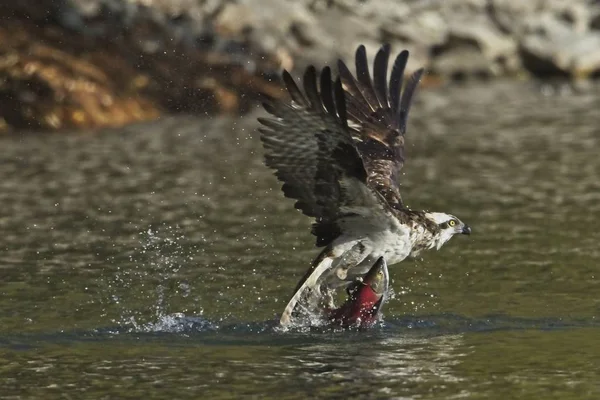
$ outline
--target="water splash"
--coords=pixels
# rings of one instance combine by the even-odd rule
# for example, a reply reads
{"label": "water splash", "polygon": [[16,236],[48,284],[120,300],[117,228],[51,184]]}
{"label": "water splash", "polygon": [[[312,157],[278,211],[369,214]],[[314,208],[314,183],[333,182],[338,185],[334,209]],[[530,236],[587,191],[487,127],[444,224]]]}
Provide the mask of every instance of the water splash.
{"label": "water splash", "polygon": [[142,324],[138,323],[133,317],[125,326],[127,332],[130,333],[134,332],[151,333],[183,333],[200,332],[215,331],[219,329],[219,325],[201,317],[189,317],[182,313],[175,313],[168,315],[162,315],[158,317],[156,321],[147,322]]}
{"label": "water splash", "polygon": [[139,234],[140,247],[130,255],[126,268],[116,267],[116,273],[105,279],[106,284],[105,303],[119,315],[111,317],[111,322],[121,326],[128,326],[137,331],[145,331],[176,330],[182,316],[186,313],[198,316],[203,315],[203,309],[193,306],[199,303],[199,297],[191,294],[201,292],[182,277],[186,276],[184,269],[190,265],[198,251],[194,245],[189,243],[179,226],[164,225],[159,229],[149,228]]}

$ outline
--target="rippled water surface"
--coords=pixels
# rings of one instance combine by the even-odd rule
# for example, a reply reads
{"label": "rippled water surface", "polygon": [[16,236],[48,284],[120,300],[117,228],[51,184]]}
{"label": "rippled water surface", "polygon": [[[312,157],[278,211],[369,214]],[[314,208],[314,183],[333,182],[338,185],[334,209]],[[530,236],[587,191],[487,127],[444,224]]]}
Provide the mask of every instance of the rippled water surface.
{"label": "rippled water surface", "polygon": [[423,259],[406,261],[390,268],[394,296],[386,307],[382,326],[361,333],[324,330],[279,332],[274,321],[316,252],[309,231],[310,220],[294,210],[292,200],[284,199],[271,172],[264,167],[254,116],[234,120],[182,117],[113,131],[67,135],[28,135],[2,138],[3,160],[0,164],[0,399],[119,398],[337,398],[428,399],[483,398],[595,399],[600,397],[600,327],[598,322],[600,282],[600,99],[594,89],[583,93],[548,92],[529,84],[498,83],[488,86],[460,87],[420,92],[411,116],[403,194],[410,206],[453,213],[474,227],[471,237],[456,237],[440,251],[423,253]]}

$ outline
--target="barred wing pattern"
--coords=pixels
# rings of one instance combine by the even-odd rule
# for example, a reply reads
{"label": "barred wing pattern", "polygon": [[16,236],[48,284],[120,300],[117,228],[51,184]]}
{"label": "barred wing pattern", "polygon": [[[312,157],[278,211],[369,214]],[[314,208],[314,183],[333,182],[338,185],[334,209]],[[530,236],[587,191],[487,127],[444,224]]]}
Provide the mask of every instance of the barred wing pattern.
{"label": "barred wing pattern", "polygon": [[[345,208],[359,206],[366,203],[372,205],[376,195],[366,189],[366,173],[360,156],[348,131],[344,94],[340,80],[332,82],[330,69],[326,67],[322,71],[320,77],[320,92],[317,86],[317,74],[314,67],[308,67],[303,76],[304,95],[286,70],[283,74],[283,79],[291,98],[290,104],[273,101],[264,104],[265,108],[274,118],[258,118],[263,127],[259,128],[265,152],[266,165],[276,170],[276,177],[284,183],[282,189],[286,197],[296,199],[295,207],[305,214],[316,219],[312,232],[317,236],[317,246],[323,246],[335,239],[340,233],[336,220],[343,215]],[[364,195],[356,197],[357,192]]]}

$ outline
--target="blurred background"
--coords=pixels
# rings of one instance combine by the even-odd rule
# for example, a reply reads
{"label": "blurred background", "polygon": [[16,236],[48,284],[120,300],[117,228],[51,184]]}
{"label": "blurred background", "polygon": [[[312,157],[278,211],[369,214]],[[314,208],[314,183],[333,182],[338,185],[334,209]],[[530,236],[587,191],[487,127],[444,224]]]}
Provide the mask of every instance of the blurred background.
{"label": "blurred background", "polygon": [[[600,240],[600,95],[600,2],[588,0],[237,0],[19,0],[0,3],[0,399],[278,398],[451,399],[596,399],[600,397],[600,346],[598,340]],[[279,77],[284,67],[298,78],[307,65],[333,65],[339,57],[351,65],[356,47],[365,43],[369,59],[387,41],[394,52],[410,49],[408,71],[426,68],[408,123],[406,161],[400,181],[403,197],[411,208],[450,212],[474,228],[471,237],[455,237],[441,249],[390,267],[392,291],[379,326],[365,332],[309,328],[282,332],[274,326],[279,315],[317,251],[308,220],[294,208],[265,164],[255,118],[266,115],[259,103],[261,95],[285,98]]]}
{"label": "blurred background", "polygon": [[298,1],[206,0],[25,0],[0,4],[2,23],[0,30],[0,131],[39,130],[45,131],[124,125],[131,122],[152,120],[164,115],[187,113],[208,115],[245,113],[253,105],[259,92],[279,96],[278,73],[284,68],[298,73],[309,64],[320,66],[334,62],[339,58],[350,59],[358,44],[365,44],[371,56],[382,43],[390,43],[394,48],[411,50],[410,68],[427,67],[425,86],[468,80],[548,78],[558,77],[576,81],[595,79],[600,71],[600,4],[591,0],[564,1],[558,0],[517,1],[513,0],[378,0],[302,0]]}

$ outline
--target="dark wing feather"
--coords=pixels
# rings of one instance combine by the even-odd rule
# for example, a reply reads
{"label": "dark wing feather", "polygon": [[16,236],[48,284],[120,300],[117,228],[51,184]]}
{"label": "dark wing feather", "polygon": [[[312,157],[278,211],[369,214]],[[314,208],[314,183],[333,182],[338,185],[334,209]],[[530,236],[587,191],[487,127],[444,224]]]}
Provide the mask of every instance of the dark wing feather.
{"label": "dark wing feather", "polygon": [[[347,120],[347,113],[345,96],[342,84],[340,78],[337,78],[334,86],[335,104],[336,105],[338,114],[340,118],[340,123],[345,131],[348,127]],[[349,134],[348,137],[352,137]]]}
{"label": "dark wing feather", "polygon": [[[310,107],[310,103],[308,101],[299,89],[290,73],[288,71],[284,70],[282,74],[282,77],[285,85],[291,98],[298,106],[308,108],[306,107]],[[265,105],[265,109],[270,113],[270,112]]]}
{"label": "dark wing feather", "polygon": [[322,104],[321,97],[318,91],[317,85],[316,74],[316,70],[314,66],[310,66],[306,69],[303,80],[304,91],[309,101],[308,102],[310,106],[314,109],[318,110],[322,109]]}
{"label": "dark wing feather", "polygon": [[406,131],[408,116],[412,100],[413,95],[424,72],[423,68],[418,70],[412,74],[403,91],[398,112],[399,126],[400,132],[404,135]]}
{"label": "dark wing feather", "polygon": [[289,73],[283,72],[283,79],[292,100],[290,103],[275,101],[265,104],[265,108],[274,118],[258,118],[263,127],[259,128],[265,152],[265,164],[274,169],[278,179],[283,182],[283,191],[285,196],[296,200],[295,207],[307,215],[315,217],[316,222],[313,226],[313,232],[317,237],[317,245],[321,246],[329,243],[341,233],[336,223],[337,219],[350,208],[354,211],[367,201],[370,208],[378,196],[366,188],[366,171],[353,139],[349,132],[347,124],[345,92],[339,79],[332,84],[330,68],[323,68],[320,79],[321,92],[317,86],[317,75],[314,67],[309,67],[304,74],[303,87],[306,94],[302,93]]}
{"label": "dark wing feather", "polygon": [[338,61],[339,73],[346,92],[346,104],[351,132],[367,172],[367,185],[381,194],[391,206],[397,209],[404,209],[398,184],[398,174],[404,163],[404,136],[406,129],[407,119],[414,92],[423,73],[422,69],[413,73],[402,91],[402,83],[409,52],[403,51],[397,57],[393,65],[388,91],[387,84],[387,64],[389,59],[390,47],[386,45],[381,47],[375,58],[373,81],[369,74],[365,48],[361,45],[356,52],[356,79],[342,60]]}
{"label": "dark wing feather", "polygon": [[409,53],[407,50],[403,50],[396,58],[393,66],[390,81],[389,93],[390,99],[390,106],[392,110],[397,110],[400,103],[400,97],[405,68],[408,60]]}
{"label": "dark wing feather", "polygon": [[378,102],[369,71],[368,63],[365,46],[361,44],[356,51],[355,64],[358,83],[358,87],[363,96],[366,101],[366,104],[370,106],[373,111],[378,107]]}
{"label": "dark wing feather", "polygon": [[374,85],[378,100],[381,107],[386,107],[388,104],[387,75],[387,70],[389,58],[390,50],[389,44],[387,44],[382,47],[383,51],[379,51],[376,56],[374,63]]}
{"label": "dark wing feather", "polygon": [[336,114],[335,103],[334,104],[332,84],[331,69],[328,67],[324,67],[321,74],[321,95],[323,104],[326,109],[327,113],[334,115]]}

